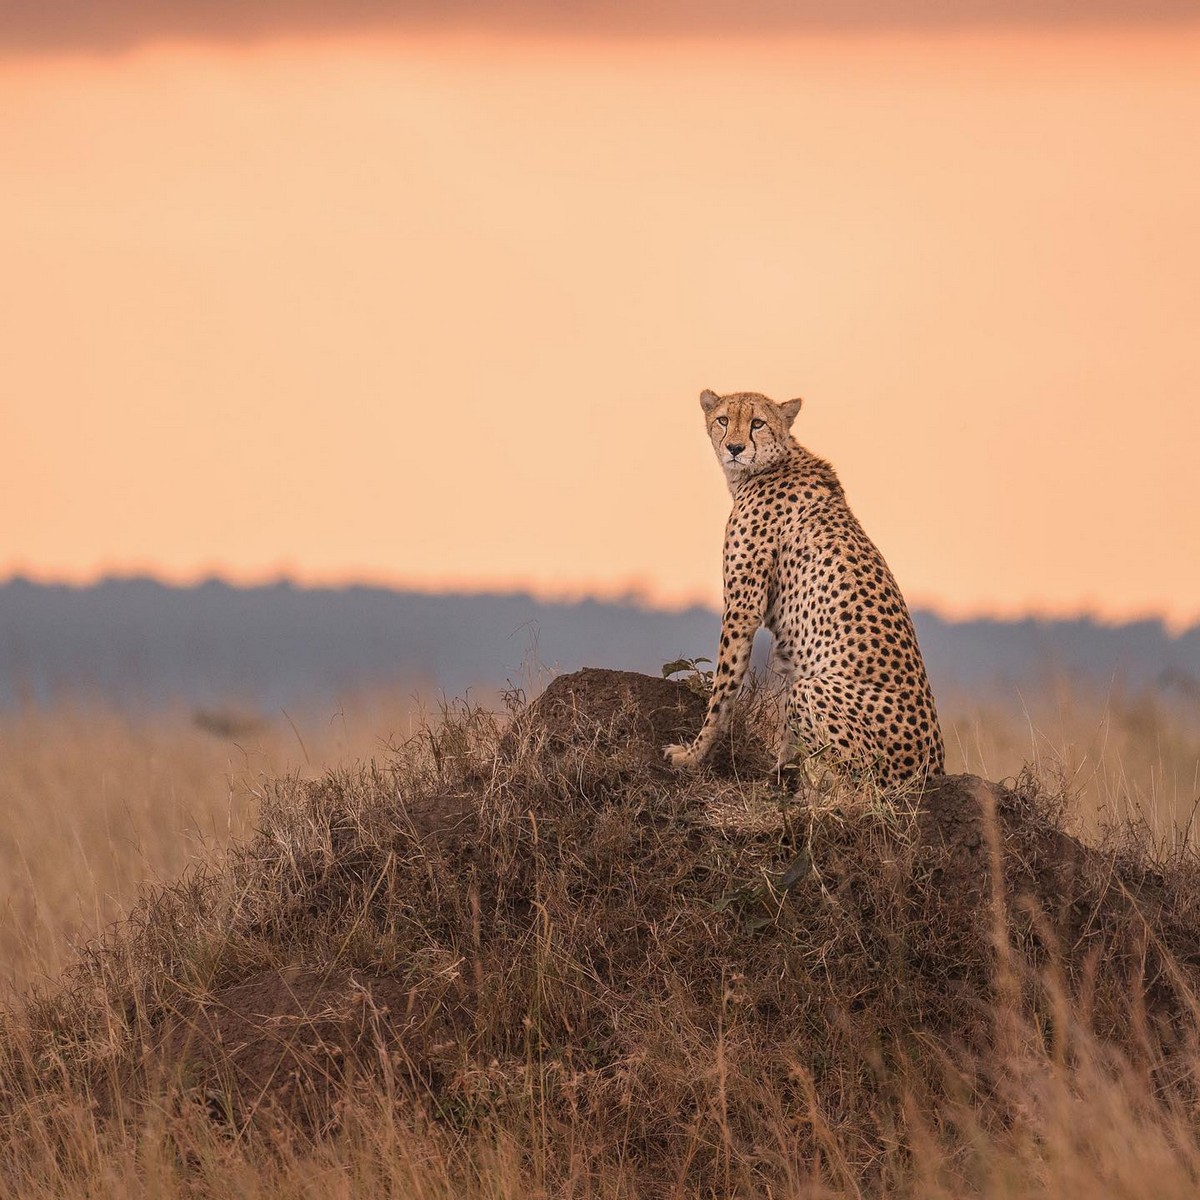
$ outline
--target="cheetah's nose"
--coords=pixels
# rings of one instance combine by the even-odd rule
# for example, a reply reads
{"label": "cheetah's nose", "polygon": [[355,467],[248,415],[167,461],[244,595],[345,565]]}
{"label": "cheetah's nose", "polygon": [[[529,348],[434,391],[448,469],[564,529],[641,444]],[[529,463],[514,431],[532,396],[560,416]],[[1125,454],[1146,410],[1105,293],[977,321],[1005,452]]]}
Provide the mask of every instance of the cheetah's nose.
{"label": "cheetah's nose", "polygon": [[731,457],[736,457],[744,450],[745,446],[744,444],[728,444],[726,447]]}

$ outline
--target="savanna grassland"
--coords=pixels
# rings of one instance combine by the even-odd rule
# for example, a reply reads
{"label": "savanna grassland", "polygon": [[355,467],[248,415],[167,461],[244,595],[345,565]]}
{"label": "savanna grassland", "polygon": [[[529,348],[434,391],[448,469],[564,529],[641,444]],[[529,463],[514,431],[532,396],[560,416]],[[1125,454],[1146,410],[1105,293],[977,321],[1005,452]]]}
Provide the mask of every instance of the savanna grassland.
{"label": "savanna grassland", "polygon": [[52,706],[0,711],[0,994],[56,977],[74,955],[74,947],[125,914],[146,885],[174,880],[188,867],[249,834],[266,782],[288,776],[314,777],[344,764],[379,757],[414,735],[427,719],[426,705],[413,688],[397,687],[394,691],[351,694],[334,702],[265,714],[238,703],[210,710],[176,707],[133,715],[84,697],[63,699]]}
{"label": "savanna grassland", "polygon": [[[0,1194],[31,1196],[961,1196],[1193,1196],[1200,1185],[1200,886],[1191,819],[1200,791],[1200,715],[1187,697],[1100,695],[1062,683],[1021,698],[941,697],[951,771],[1010,781],[1012,789],[885,804],[872,794],[837,793],[817,808],[789,805],[763,779],[774,700],[763,690],[747,701],[731,759],[695,780],[669,778],[649,756],[674,731],[645,716],[645,696],[592,693],[562,709],[422,707],[405,688],[283,714],[184,711],[125,716],[82,700],[0,714]],[[693,696],[679,688],[675,720],[694,723]]]}

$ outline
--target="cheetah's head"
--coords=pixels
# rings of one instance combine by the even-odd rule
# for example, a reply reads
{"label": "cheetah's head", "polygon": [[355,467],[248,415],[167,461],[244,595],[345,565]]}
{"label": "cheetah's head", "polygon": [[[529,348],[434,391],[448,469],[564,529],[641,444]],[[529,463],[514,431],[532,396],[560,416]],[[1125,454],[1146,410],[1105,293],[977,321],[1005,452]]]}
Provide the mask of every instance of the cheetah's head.
{"label": "cheetah's head", "polygon": [[760,394],[745,392],[720,396],[706,389],[700,396],[714,450],[732,488],[745,477],[764,469],[786,457],[796,445],[789,432],[803,401],[795,399],[779,404]]}

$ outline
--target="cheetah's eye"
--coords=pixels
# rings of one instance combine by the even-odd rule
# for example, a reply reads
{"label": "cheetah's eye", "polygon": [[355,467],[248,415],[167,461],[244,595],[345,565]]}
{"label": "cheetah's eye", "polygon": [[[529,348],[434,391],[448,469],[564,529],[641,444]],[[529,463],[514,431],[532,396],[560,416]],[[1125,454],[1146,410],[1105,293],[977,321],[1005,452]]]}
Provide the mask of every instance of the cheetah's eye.
{"label": "cheetah's eye", "polygon": [[751,429],[756,431],[764,427],[766,423],[763,419],[753,419],[751,423]]}
{"label": "cheetah's eye", "polygon": [[720,416],[715,419],[716,423],[722,427],[726,427],[728,423],[728,418],[725,416]]}

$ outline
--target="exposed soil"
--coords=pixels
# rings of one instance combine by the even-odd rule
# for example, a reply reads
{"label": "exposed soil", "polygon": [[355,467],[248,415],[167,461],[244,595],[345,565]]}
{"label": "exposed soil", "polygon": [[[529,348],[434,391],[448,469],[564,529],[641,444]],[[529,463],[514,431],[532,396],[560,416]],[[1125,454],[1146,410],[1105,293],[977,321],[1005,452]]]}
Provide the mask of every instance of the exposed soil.
{"label": "exposed soil", "polygon": [[[587,668],[556,678],[517,720],[500,748],[507,755],[531,748],[545,760],[569,756],[604,757],[628,775],[631,771],[660,781],[677,778],[666,764],[663,749],[671,743],[687,743],[699,732],[707,706],[707,697],[684,682],[611,669]],[[744,708],[735,718],[729,737],[713,753],[707,769],[720,776],[765,774],[773,760],[758,729],[748,725]]]}
{"label": "exposed soil", "polygon": [[[585,744],[606,755],[618,750],[638,760],[640,765],[664,775],[669,774],[661,751],[665,745],[690,739],[699,728],[707,706],[704,697],[681,682],[616,670],[588,668],[556,678],[518,721],[515,733],[543,741],[547,750],[558,753]],[[506,739],[506,748],[511,750],[514,742]]]}

